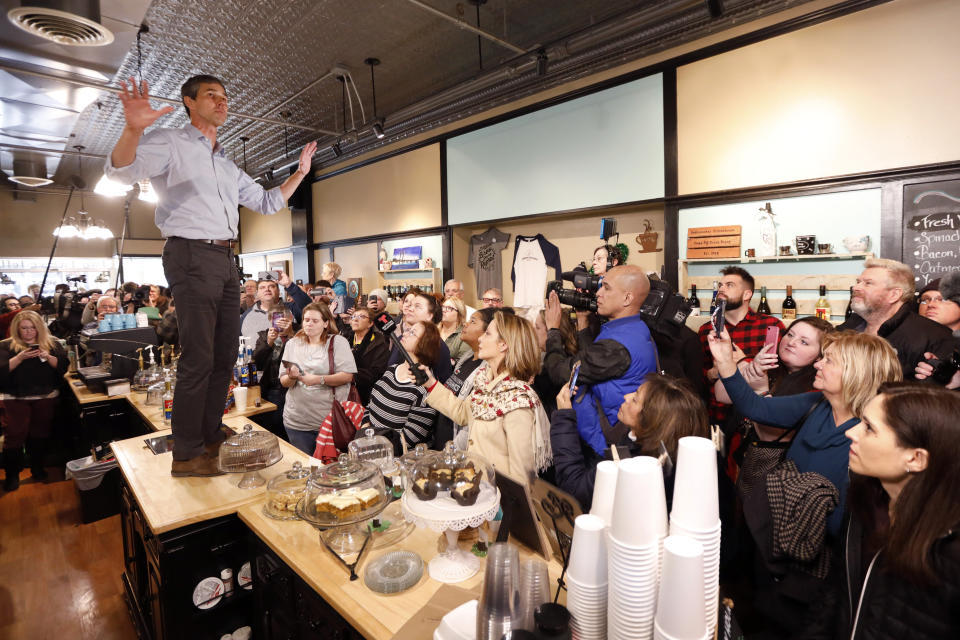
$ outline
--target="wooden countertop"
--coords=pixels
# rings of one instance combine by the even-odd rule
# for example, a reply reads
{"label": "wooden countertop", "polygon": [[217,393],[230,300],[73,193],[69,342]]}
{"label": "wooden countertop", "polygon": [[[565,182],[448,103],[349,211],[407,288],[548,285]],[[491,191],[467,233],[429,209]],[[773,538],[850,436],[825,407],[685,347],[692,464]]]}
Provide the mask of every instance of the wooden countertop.
{"label": "wooden countertop", "polygon": [[[99,402],[125,399],[154,431],[160,431],[168,428],[162,418],[162,408],[158,405],[145,405],[146,392],[132,392],[116,396],[108,396],[102,393],[93,393],[85,385],[79,386],[74,385],[80,380],[67,373],[64,377],[80,405],[84,405]],[[225,421],[230,418],[251,416],[269,412],[274,410],[278,407],[271,402],[261,399],[261,407],[253,406],[255,399],[260,398],[258,387],[249,399],[247,408],[239,412],[235,406],[223,416]]]}
{"label": "wooden countertop", "polygon": [[[125,396],[133,408],[154,431],[168,430],[170,426],[164,423],[161,405],[145,405],[146,392],[131,392]],[[261,400],[261,406],[257,407],[252,404],[253,400],[251,398],[246,409],[242,411],[238,411],[235,405],[230,411],[224,414],[223,422],[229,424],[228,420],[235,418],[242,418],[272,411],[276,409],[276,405],[268,401]],[[259,392],[254,396],[259,398]]]}
{"label": "wooden countertop", "polygon": [[68,373],[63,376],[79,404],[82,405],[113,400],[123,399],[125,396],[108,396],[103,393],[93,393],[83,384],[77,385],[76,383],[82,382],[78,376],[74,374]]}
{"label": "wooden countertop", "polygon": [[[266,485],[255,489],[238,489],[241,474],[228,474],[206,478],[175,478],[170,475],[172,452],[156,455],[146,446],[143,435],[126,440],[113,442],[112,447],[120,467],[152,531],[157,534],[236,512],[241,506],[253,502],[261,504]],[[297,460],[308,467],[310,458],[281,439],[280,444],[283,457],[281,461],[261,472],[268,481],[279,472],[288,469]],[[238,431],[250,422],[241,417],[225,418],[224,423]],[[161,436],[169,434],[169,429],[155,434]]]}
{"label": "wooden countertop", "polygon": [[[424,576],[415,587],[399,595],[383,595],[373,592],[364,585],[363,570],[368,562],[386,552],[398,550],[410,550],[419,554],[426,564],[438,553],[438,540],[443,536],[428,529],[416,529],[395,545],[367,550],[357,570],[358,580],[350,581],[348,571],[319,540],[319,532],[304,521],[275,521],[263,514],[261,500],[246,504],[237,511],[240,519],[353,626],[369,640],[390,640],[434,595],[443,584],[430,578],[425,566]],[[469,579],[454,586],[476,591],[478,598],[483,578],[482,571]],[[562,568],[555,560],[549,563],[550,583],[554,586]]]}

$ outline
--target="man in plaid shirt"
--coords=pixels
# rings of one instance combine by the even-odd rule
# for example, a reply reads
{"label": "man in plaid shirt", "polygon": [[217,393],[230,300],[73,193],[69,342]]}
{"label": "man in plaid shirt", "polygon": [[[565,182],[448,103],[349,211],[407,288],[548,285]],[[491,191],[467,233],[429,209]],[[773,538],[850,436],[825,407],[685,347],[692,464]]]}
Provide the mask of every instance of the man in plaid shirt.
{"label": "man in plaid shirt", "polygon": [[[735,266],[728,266],[721,270],[721,276],[717,298],[726,300],[725,325],[735,347],[742,352],[737,359],[752,358],[761,350],[765,342],[767,327],[776,326],[784,333],[784,326],[780,320],[771,316],[756,313],[748,305],[753,295],[755,283],[754,279],[745,269]],[[709,392],[709,410],[712,423],[723,425],[730,412],[730,406],[718,403],[715,398],[714,385],[718,377],[707,340],[712,324],[708,322],[700,326],[699,335],[703,353],[703,370]]]}

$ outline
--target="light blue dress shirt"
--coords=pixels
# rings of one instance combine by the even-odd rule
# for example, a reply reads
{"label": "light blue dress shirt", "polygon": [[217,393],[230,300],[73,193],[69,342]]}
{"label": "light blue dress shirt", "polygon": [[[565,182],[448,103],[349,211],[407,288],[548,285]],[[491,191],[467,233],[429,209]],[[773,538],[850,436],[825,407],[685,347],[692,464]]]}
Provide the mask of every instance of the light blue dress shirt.
{"label": "light blue dress shirt", "polygon": [[273,214],[287,206],[279,187],[267,191],[226,157],[224,148],[218,143],[212,148],[209,139],[190,123],[181,129],[159,128],[144,135],[138,145],[134,162],[129,166],[115,168],[108,154],[104,173],[111,179],[127,185],[142,179],[149,179],[159,198],[154,221],[164,237],[175,236],[194,239],[231,240],[237,237],[240,204],[263,214]]}

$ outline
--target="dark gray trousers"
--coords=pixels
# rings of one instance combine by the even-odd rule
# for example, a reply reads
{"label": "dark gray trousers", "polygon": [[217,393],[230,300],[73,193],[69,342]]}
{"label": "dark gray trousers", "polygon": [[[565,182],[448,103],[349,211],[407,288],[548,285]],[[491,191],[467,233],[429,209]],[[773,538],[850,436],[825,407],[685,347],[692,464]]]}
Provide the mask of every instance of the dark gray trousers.
{"label": "dark gray trousers", "polygon": [[217,443],[223,437],[220,428],[233,366],[236,360],[240,327],[239,300],[240,286],[232,252],[229,248],[181,238],[168,238],[163,249],[162,261],[166,278],[172,290],[177,316],[182,354],[178,363],[172,418],[174,441],[173,456],[175,460],[188,460],[203,453],[204,445]]}

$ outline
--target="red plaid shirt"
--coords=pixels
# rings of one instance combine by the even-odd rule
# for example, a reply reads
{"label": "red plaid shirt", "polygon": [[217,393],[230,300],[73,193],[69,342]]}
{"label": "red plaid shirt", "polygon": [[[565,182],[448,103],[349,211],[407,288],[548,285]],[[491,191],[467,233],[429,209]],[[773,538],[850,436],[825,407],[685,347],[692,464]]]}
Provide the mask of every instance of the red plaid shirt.
{"label": "red plaid shirt", "polygon": [[[783,323],[778,319],[771,316],[758,314],[749,308],[746,316],[736,325],[732,325],[729,321],[725,321],[725,327],[732,340],[744,353],[749,358],[755,356],[763,347],[766,337],[766,331],[769,326],[779,326],[782,335],[785,331]],[[713,382],[707,378],[707,371],[715,366],[709,347],[707,337],[711,329],[711,323],[707,322],[701,326],[698,333],[703,353],[703,374],[710,392],[709,407],[711,422],[722,425],[730,413],[730,406],[718,403],[715,398]]]}

